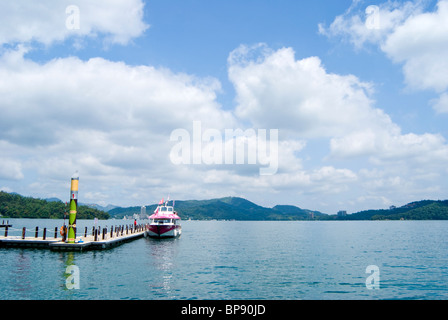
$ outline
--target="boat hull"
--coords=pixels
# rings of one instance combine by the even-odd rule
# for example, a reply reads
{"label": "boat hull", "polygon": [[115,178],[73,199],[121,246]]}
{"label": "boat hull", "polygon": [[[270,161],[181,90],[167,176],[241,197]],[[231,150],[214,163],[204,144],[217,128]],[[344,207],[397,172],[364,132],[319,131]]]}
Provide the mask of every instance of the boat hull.
{"label": "boat hull", "polygon": [[172,238],[177,237],[181,235],[182,230],[180,225],[149,225],[146,231],[146,235],[150,237],[157,238]]}

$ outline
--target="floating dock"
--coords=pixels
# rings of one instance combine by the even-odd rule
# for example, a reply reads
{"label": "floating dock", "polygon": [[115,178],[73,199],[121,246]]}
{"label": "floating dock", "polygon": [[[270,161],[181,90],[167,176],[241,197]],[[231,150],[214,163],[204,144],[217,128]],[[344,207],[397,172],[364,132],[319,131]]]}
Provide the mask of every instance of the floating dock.
{"label": "floating dock", "polygon": [[75,251],[98,250],[108,249],[139,238],[146,236],[147,225],[139,225],[135,226],[120,226],[112,227],[109,233],[106,228],[102,229],[102,233],[97,229],[93,228],[92,235],[87,235],[87,229],[83,236],[78,236],[74,243],[68,243],[67,241],[57,237],[57,229],[55,230],[54,237],[47,237],[46,229],[43,230],[42,236],[38,236],[38,229],[36,226],[34,237],[25,237],[26,231],[24,227],[22,231],[22,236],[8,236],[8,227],[5,228],[5,234],[0,237],[0,247],[15,248],[32,248],[49,249],[57,251]]}

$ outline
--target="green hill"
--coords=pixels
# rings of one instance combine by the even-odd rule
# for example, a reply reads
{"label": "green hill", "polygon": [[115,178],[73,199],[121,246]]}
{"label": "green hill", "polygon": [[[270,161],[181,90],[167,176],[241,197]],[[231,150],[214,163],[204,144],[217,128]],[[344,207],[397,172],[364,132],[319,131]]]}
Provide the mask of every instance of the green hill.
{"label": "green hill", "polygon": [[427,200],[423,200],[421,201],[413,202],[401,207],[387,210],[383,209],[379,210],[368,210],[355,213],[342,217],[334,217],[338,220],[448,220],[448,200],[441,201]]}
{"label": "green hill", "polygon": [[[248,221],[263,220],[310,220],[312,212],[317,216],[326,216],[326,215],[316,211],[305,210],[294,206],[277,206],[273,208],[266,208],[255,204],[245,199],[237,197],[227,197],[223,198],[206,200],[175,201],[175,209],[183,219],[204,220],[216,219],[221,220],[244,220]],[[140,207],[131,207],[127,208],[116,208],[108,212],[112,217],[121,218],[126,215],[128,216],[140,212]],[[156,209],[157,205],[153,204],[146,206],[148,215],[150,215]]]}
{"label": "green hill", "polygon": [[[263,207],[245,199],[237,197],[226,197],[217,199],[179,201],[175,201],[175,209],[183,219],[204,220],[210,220],[215,219],[219,220],[266,221],[319,220],[448,220],[448,200],[442,201],[426,200],[413,202],[399,208],[372,210],[367,210],[343,216],[332,215],[288,205],[278,205],[272,208]],[[53,199],[45,200],[26,197],[13,193],[0,192],[0,215],[4,217],[19,218],[63,218],[66,208],[64,202]],[[140,213],[141,206],[126,207],[128,208],[117,207],[107,212],[96,209],[90,205],[79,205],[77,218],[82,219],[104,219],[113,218],[120,219],[126,216],[131,216],[136,213]],[[156,208],[156,204],[146,205],[147,214],[151,215]]]}
{"label": "green hill", "polygon": [[[63,202],[51,200],[50,201],[28,197],[25,197],[15,193],[7,193],[0,190],[0,215],[4,217],[13,218],[40,218],[44,219],[48,218],[53,219],[63,219],[65,215],[63,214],[69,210]],[[92,219],[96,218],[101,219],[109,219],[109,213],[85,206],[82,205],[78,207],[77,219]]]}
{"label": "green hill", "polygon": [[307,220],[324,219],[329,216],[318,211],[314,211],[300,208],[295,206],[287,205],[278,205],[272,208],[274,212],[272,216],[283,217],[289,217],[290,220]]}

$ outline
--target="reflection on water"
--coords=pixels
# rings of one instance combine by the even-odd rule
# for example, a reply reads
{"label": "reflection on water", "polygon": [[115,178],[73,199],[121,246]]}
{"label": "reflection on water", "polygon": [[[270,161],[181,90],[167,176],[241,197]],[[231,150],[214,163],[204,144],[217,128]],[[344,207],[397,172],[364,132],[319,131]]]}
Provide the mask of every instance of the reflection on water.
{"label": "reflection on water", "polygon": [[16,256],[14,263],[14,268],[12,269],[13,275],[10,279],[11,281],[12,290],[16,292],[21,299],[31,299],[30,294],[32,286],[31,286],[33,274],[30,271],[32,262],[28,255],[22,249]]}
{"label": "reflection on water", "polygon": [[175,299],[176,295],[174,283],[174,274],[176,271],[176,264],[178,252],[178,242],[180,238],[170,239],[158,239],[146,238],[148,249],[151,258],[150,261],[149,268],[154,270],[155,277],[153,278],[153,282],[149,284],[150,287],[156,295],[169,299]]}

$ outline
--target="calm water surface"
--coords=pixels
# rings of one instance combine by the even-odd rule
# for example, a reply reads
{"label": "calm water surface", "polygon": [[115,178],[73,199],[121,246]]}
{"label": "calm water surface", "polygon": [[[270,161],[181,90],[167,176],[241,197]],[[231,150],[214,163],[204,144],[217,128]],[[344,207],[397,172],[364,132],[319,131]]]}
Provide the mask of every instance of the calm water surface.
{"label": "calm water surface", "polygon": [[[448,221],[324,222],[248,222],[226,221],[183,221],[183,235],[179,239],[161,240],[142,238],[109,250],[80,252],[53,252],[49,250],[0,248],[0,299],[75,299],[79,300],[106,299],[198,299],[202,300],[253,299],[288,300],[369,299],[448,299],[448,245],[447,241]],[[11,220],[14,228],[21,229],[24,225],[32,229],[37,225],[40,229],[63,225],[61,220]],[[72,265],[79,267],[79,289],[69,290],[66,285],[66,268]],[[376,265],[379,269],[375,284],[380,285],[378,290],[369,290],[366,286],[366,267]],[[94,221],[77,221],[80,231],[85,226],[92,227]],[[124,224],[117,221],[100,221],[99,225]]]}

